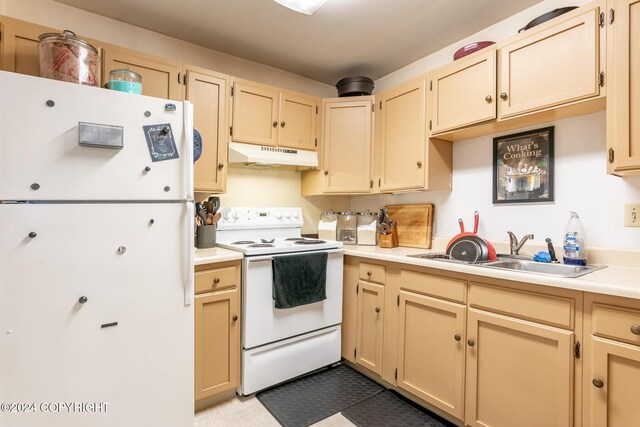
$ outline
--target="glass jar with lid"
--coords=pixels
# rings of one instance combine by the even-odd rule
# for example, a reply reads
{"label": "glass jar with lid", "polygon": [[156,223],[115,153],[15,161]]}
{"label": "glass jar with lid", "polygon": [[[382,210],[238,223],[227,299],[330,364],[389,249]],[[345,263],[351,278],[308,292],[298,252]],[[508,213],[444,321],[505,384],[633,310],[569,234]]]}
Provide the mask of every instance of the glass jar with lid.
{"label": "glass jar with lid", "polygon": [[136,72],[126,69],[115,69],[110,71],[109,76],[109,89],[135,94],[142,94],[142,77]]}
{"label": "glass jar with lid", "polygon": [[338,240],[346,244],[357,245],[357,216],[355,212],[347,211],[345,212],[340,212],[338,217],[337,228],[337,232]]}
{"label": "glass jar with lid", "polygon": [[322,212],[318,226],[318,238],[321,240],[337,240],[337,229],[338,213],[330,210]]}
{"label": "glass jar with lid", "polygon": [[368,212],[359,212],[357,215],[357,241],[358,245],[368,245],[375,246],[377,243],[377,233],[376,228],[378,215],[375,213],[367,211]]}

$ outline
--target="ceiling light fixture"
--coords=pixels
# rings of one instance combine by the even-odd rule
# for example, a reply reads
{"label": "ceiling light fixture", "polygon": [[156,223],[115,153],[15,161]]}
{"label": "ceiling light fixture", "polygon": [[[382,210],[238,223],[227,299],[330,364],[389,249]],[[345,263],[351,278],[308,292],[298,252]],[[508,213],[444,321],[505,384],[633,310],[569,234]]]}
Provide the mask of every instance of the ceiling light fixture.
{"label": "ceiling light fixture", "polygon": [[297,12],[305,14],[310,15],[316,11],[326,0],[273,0],[276,2],[288,8]]}

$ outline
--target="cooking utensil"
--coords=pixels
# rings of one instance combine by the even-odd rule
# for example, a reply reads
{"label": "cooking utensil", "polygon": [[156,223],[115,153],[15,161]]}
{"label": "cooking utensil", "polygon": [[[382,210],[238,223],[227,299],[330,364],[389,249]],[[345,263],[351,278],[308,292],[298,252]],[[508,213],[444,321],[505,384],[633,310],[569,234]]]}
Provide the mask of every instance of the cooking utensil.
{"label": "cooking utensil", "polygon": [[[460,227],[460,233],[452,238],[449,242],[446,249],[446,253],[454,259],[458,259],[469,262],[486,261],[491,261],[496,259],[496,251],[491,243],[479,237],[477,234],[479,223],[479,211],[474,211],[474,232],[465,232],[463,219],[459,218],[458,222]],[[453,247],[457,244],[464,244],[461,246],[457,246],[454,252]],[[462,258],[455,258],[459,256]]]}
{"label": "cooking utensil", "polygon": [[391,228],[395,228],[398,236],[398,246],[408,247],[431,248],[431,244],[433,231],[433,216],[434,208],[432,204],[407,204],[405,205],[390,205],[386,206],[391,222],[395,222],[396,225]]}
{"label": "cooking utensil", "polygon": [[459,49],[455,52],[453,57],[454,61],[459,59],[470,54],[485,48],[496,43],[493,41],[481,41],[472,43],[466,45]]}
{"label": "cooking utensil", "polygon": [[219,211],[212,216],[212,224],[216,225],[221,218],[221,214]]}
{"label": "cooking utensil", "polygon": [[338,91],[338,96],[341,97],[350,96],[371,95],[374,87],[374,83],[372,79],[364,76],[349,76],[351,77],[346,77],[337,82],[336,87]]}
{"label": "cooking utensil", "polygon": [[214,214],[215,215],[218,211],[219,210],[221,205],[220,198],[216,196],[210,196],[207,201],[213,204],[212,208],[210,212]]}
{"label": "cooking utensil", "polygon": [[571,6],[569,7],[558,8],[537,17],[531,21],[522,28],[518,30],[518,34],[519,33],[526,30],[541,24],[549,20],[568,12],[577,8],[577,6]]}
{"label": "cooking utensil", "polygon": [[559,260],[557,260],[555,251],[553,247],[552,241],[550,238],[546,238],[545,240],[548,246],[548,251],[552,262],[556,262]]}

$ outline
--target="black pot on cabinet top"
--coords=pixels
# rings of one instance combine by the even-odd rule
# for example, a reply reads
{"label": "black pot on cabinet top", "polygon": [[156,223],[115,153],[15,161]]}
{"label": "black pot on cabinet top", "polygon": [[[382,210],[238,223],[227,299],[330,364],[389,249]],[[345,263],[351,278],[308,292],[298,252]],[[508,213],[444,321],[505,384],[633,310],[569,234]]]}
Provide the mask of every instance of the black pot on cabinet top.
{"label": "black pot on cabinet top", "polygon": [[364,76],[352,76],[341,79],[336,85],[339,97],[357,96],[366,95],[371,95],[374,87],[374,83],[372,79]]}

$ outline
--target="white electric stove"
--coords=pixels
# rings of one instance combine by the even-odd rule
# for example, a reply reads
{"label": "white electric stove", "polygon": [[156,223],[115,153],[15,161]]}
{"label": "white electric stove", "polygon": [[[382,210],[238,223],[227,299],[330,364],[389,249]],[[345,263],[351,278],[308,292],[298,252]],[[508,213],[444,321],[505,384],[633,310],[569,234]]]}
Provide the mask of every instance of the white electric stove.
{"label": "white electric stove", "polygon": [[303,224],[302,211],[300,207],[294,208],[221,208],[222,215],[217,228],[217,246],[240,251],[247,256],[288,253],[342,248],[342,242],[311,239],[301,237],[301,228]]}
{"label": "white electric stove", "polygon": [[[240,394],[247,395],[339,361],[341,352],[341,333],[343,266],[343,251],[341,242],[301,238],[301,229],[303,222],[301,208],[233,208],[221,208],[222,217],[217,227],[217,245],[228,249],[241,251],[245,256],[242,262],[242,369]],[[326,287],[326,300],[286,309],[276,309],[273,298],[273,269],[272,262],[275,257],[295,256],[311,252],[327,252]]]}

